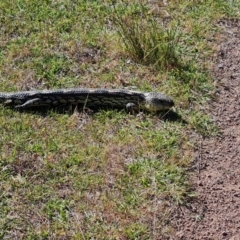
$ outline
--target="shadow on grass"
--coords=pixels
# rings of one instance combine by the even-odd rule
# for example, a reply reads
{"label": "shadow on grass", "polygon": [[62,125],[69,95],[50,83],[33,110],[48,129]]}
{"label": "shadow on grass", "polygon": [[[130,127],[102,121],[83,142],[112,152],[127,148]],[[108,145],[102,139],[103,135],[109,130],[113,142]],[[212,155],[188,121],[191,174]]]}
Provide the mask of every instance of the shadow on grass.
{"label": "shadow on grass", "polygon": [[159,115],[159,119],[164,120],[162,121],[177,122],[182,122],[183,124],[187,124],[188,122],[182,118],[182,116],[172,110],[170,110],[166,112],[161,112]]}
{"label": "shadow on grass", "polygon": [[[47,106],[41,107],[34,107],[23,109],[16,109],[13,107],[8,106],[6,108],[14,110],[21,113],[35,114],[40,116],[45,117],[51,114],[51,113],[60,114],[66,114],[70,116],[76,112],[84,112],[90,115],[92,115],[102,110],[107,111],[116,110],[116,108],[105,107],[93,108],[84,108],[80,106],[72,106],[62,105],[64,106],[52,107]],[[176,122],[182,122],[183,124],[187,124],[187,121],[182,118],[182,116],[172,110],[168,110],[168,111],[159,112],[155,114],[153,112],[153,115],[157,115],[159,119],[163,121]],[[138,114],[140,112],[130,112],[125,109],[119,108],[118,111],[120,111],[134,115]]]}

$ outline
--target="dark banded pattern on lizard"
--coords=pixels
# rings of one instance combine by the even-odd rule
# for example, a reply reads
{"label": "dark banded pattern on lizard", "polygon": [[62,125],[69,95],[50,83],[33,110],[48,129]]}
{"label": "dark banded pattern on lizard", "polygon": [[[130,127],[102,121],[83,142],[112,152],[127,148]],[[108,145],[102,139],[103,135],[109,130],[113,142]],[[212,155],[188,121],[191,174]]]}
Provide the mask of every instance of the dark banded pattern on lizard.
{"label": "dark banded pattern on lizard", "polygon": [[112,108],[126,108],[143,109],[147,110],[151,112],[155,112],[163,110],[167,110],[174,106],[174,102],[170,98],[163,94],[158,92],[149,92],[145,93],[136,91],[125,90],[119,89],[120,90],[98,89],[73,88],[73,89],[45,90],[14,92],[9,93],[5,92],[0,92],[0,102],[6,106],[14,107],[18,109],[22,109],[41,106],[50,106],[73,105],[80,105],[84,107],[91,108],[109,107]]}

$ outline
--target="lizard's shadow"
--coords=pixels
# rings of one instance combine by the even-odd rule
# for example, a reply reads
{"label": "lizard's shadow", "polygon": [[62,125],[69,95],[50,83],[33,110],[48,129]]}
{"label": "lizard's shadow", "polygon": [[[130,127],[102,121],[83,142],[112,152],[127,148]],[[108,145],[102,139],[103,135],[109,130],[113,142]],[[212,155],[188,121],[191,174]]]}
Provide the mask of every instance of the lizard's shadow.
{"label": "lizard's shadow", "polygon": [[[83,111],[90,114],[91,115],[98,112],[102,110],[112,110],[114,109],[107,107],[109,108],[100,107],[102,108],[90,108],[92,109],[75,106],[71,106],[71,107],[63,105],[64,106],[52,107],[35,107],[24,109],[18,109],[17,111],[31,114],[35,114],[44,117],[48,116],[50,113],[63,114],[68,114],[70,117],[75,111],[79,112],[83,112]],[[187,121],[182,118],[182,116],[172,110],[167,110],[169,111],[165,111],[158,113],[157,114],[158,118],[163,121],[174,122],[180,121],[184,124],[187,124]],[[123,110],[125,109],[116,109],[120,111],[125,111]],[[126,110],[125,110],[127,112],[130,112]],[[138,113],[134,113],[132,114],[136,114]]]}
{"label": "lizard's shadow", "polygon": [[182,122],[183,124],[187,124],[188,122],[182,118],[182,116],[178,114],[179,113],[172,111],[174,110],[170,110],[166,112],[164,112],[158,113],[160,114],[158,116],[160,120],[171,122]]}

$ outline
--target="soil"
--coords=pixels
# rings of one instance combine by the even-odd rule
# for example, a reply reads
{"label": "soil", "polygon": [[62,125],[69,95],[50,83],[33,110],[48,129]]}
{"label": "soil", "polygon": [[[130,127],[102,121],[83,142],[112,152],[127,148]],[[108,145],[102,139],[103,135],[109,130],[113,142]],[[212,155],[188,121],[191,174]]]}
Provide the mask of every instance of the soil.
{"label": "soil", "polygon": [[202,239],[207,240],[240,240],[240,21],[222,21],[219,23],[224,31],[218,39],[217,53],[214,59],[214,64],[212,73],[216,83],[215,99],[210,103],[209,113],[218,125],[221,133],[219,137],[206,138],[199,141],[197,145],[196,156],[193,166],[194,170],[191,175],[191,179],[194,189],[197,194],[197,198],[187,206],[181,207],[174,216],[176,233],[172,239],[185,240],[198,240]]}

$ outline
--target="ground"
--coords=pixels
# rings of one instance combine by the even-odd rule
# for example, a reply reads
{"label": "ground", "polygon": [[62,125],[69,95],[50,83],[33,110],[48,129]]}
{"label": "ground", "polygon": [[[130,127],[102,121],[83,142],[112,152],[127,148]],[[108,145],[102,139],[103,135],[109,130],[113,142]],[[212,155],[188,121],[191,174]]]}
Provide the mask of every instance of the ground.
{"label": "ground", "polygon": [[[240,1],[187,0],[149,1],[150,8],[137,4],[144,1],[99,1],[38,1],[22,0],[12,5],[13,1],[3,0],[0,4],[0,92],[6,92],[43,89],[74,88],[126,88],[147,92],[152,91],[163,92],[174,100],[176,106],[168,113],[139,113],[131,114],[113,109],[94,111],[89,110],[60,113],[54,109],[20,112],[0,105],[0,239],[108,239],[125,240],[238,239],[237,211],[239,196],[237,156],[237,124],[239,112],[237,93],[239,42],[239,22],[218,22],[218,19],[239,17]],[[208,73],[212,68],[212,78]],[[219,34],[219,24],[222,28]]]}
{"label": "ground", "polygon": [[210,103],[208,110],[210,114],[219,127],[220,133],[218,137],[201,139],[197,142],[196,157],[193,164],[194,170],[191,175],[191,180],[197,195],[196,199],[187,206],[180,208],[175,216],[177,233],[173,239],[205,239],[218,240],[223,239],[236,240],[240,239],[240,170],[239,166],[240,160],[240,103],[239,99],[240,85],[240,21],[223,21],[219,23],[223,30],[223,34],[218,37],[218,42],[217,51],[213,61],[214,63],[212,73],[216,83],[216,87],[215,98]]}

